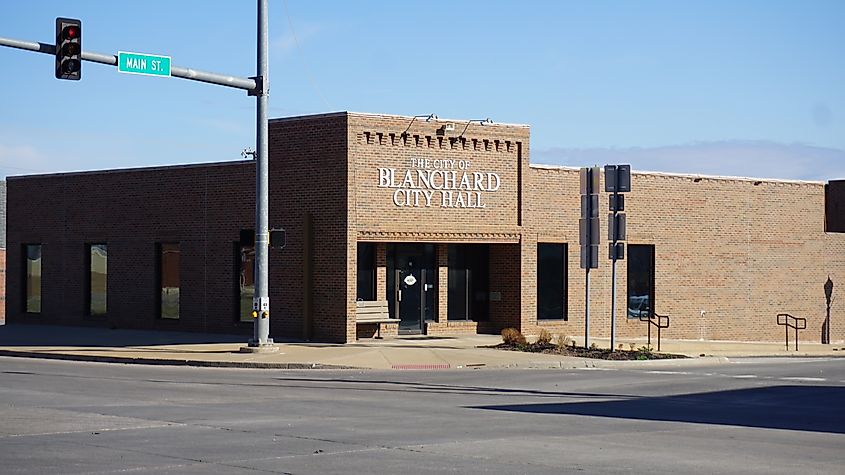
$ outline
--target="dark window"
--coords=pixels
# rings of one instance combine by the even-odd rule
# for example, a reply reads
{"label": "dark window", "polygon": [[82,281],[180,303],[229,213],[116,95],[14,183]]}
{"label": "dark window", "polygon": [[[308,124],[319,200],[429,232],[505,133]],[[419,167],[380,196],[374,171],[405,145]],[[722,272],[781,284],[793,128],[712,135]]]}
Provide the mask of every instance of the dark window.
{"label": "dark window", "polygon": [[177,243],[163,243],[159,245],[159,271],[160,293],[160,317],[164,319],[178,319],[180,311],[180,245]]}
{"label": "dark window", "polygon": [[375,243],[358,243],[357,252],[357,300],[370,301],[375,300],[376,289],[375,280]]}
{"label": "dark window", "polygon": [[537,320],[556,319],[568,320],[567,307],[568,292],[567,287],[567,244],[538,243],[537,278]]}
{"label": "dark window", "polygon": [[88,304],[89,315],[105,315],[107,311],[108,249],[106,244],[88,244],[88,251],[89,258],[88,263],[88,267],[89,281]]}
{"label": "dark window", "polygon": [[488,319],[489,313],[489,245],[450,245],[448,249],[448,305],[447,314],[449,320],[468,320],[483,321]]}
{"label": "dark window", "polygon": [[253,299],[255,292],[255,281],[254,277],[255,267],[255,249],[254,244],[248,244],[238,243],[236,246],[236,267],[238,280],[237,285],[237,298],[238,320],[244,322],[252,322]]}
{"label": "dark window", "polygon": [[845,233],[845,180],[831,180],[825,186],[825,231],[831,233]]}
{"label": "dark window", "polygon": [[24,245],[25,265],[25,313],[41,313],[41,292],[42,246],[39,244]]}
{"label": "dark window", "polygon": [[628,288],[628,318],[653,315],[655,304],[654,294],[655,270],[655,249],[653,245],[638,245],[630,244],[628,248],[627,284]]}

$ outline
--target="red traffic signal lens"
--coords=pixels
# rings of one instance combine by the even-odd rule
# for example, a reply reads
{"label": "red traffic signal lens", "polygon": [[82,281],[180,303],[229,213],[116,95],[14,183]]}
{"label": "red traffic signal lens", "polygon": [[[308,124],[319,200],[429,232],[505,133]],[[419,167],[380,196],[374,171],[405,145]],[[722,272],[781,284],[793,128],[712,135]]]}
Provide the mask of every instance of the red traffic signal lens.
{"label": "red traffic signal lens", "polygon": [[64,40],[70,40],[75,39],[79,37],[79,27],[71,25],[66,27],[62,31],[62,35]]}
{"label": "red traffic signal lens", "polygon": [[74,73],[80,70],[80,63],[78,60],[70,59],[62,63],[62,69],[64,73]]}

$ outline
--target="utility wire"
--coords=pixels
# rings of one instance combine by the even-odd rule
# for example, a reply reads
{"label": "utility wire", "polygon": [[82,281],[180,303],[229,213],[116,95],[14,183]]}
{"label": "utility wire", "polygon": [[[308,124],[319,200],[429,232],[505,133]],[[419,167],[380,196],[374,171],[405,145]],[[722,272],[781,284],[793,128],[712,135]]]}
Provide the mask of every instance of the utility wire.
{"label": "utility wire", "polygon": [[317,86],[313,76],[311,73],[303,54],[294,28],[292,22],[288,7],[288,1],[284,0],[283,2],[288,24],[299,56],[302,62],[303,69],[306,76],[315,92],[323,102],[327,111],[335,110],[329,104]]}

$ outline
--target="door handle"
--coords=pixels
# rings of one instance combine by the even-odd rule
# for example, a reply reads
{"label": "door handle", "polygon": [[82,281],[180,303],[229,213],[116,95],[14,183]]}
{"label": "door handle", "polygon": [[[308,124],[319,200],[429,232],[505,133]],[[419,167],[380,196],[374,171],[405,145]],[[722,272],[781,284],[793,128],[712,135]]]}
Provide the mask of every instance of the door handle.
{"label": "door handle", "polygon": [[402,290],[398,290],[398,301],[401,302],[402,300]]}

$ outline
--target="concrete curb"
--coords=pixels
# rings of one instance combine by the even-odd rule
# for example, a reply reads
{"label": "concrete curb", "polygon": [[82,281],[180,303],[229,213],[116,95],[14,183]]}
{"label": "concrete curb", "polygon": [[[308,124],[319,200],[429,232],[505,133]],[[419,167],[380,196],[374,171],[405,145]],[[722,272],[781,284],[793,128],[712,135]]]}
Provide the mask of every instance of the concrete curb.
{"label": "concrete curb", "polygon": [[282,363],[258,362],[213,361],[170,359],[161,359],[130,357],[115,357],[91,355],[59,354],[47,354],[43,353],[11,350],[0,350],[0,356],[57,360],[125,364],[134,364],[168,366],[209,367],[232,368],[279,369],[308,369],[363,370],[368,368],[338,365],[329,365],[317,363]]}
{"label": "concrete curb", "polygon": [[652,360],[609,360],[582,358],[574,358],[570,361],[563,360],[557,361],[531,361],[504,365],[499,368],[553,369],[580,369],[584,368],[607,369],[642,369],[652,367],[697,367],[730,364],[729,358],[725,357],[708,356],[696,358]]}

